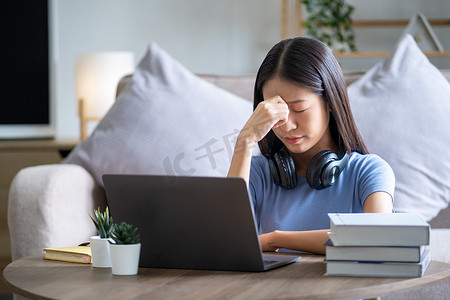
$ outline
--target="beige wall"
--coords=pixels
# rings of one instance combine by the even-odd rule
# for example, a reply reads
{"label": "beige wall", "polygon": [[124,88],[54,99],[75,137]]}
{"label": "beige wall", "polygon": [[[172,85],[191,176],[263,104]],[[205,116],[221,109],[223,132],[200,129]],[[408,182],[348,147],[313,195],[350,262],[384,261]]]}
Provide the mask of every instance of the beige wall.
{"label": "beige wall", "polygon": [[[150,40],[155,41],[190,70],[197,73],[228,74],[246,74],[255,72],[267,51],[281,38],[281,0],[76,0],[54,0],[54,41],[56,85],[56,117],[58,137],[77,137],[79,133],[74,84],[74,59],[77,54],[101,51],[133,51],[137,61],[141,58]],[[420,11],[430,18],[450,18],[450,0],[349,0],[356,8],[354,19],[365,18],[409,18],[415,11]],[[402,28],[392,28],[388,30],[376,30],[360,29],[356,31],[357,46],[362,50],[377,50],[390,51],[402,32]],[[380,59],[373,59],[341,59],[341,64],[344,70],[366,70]],[[450,27],[435,29],[437,34],[446,50],[450,50]],[[431,60],[440,67],[450,68],[450,57],[442,61]]]}
{"label": "beige wall", "polygon": [[254,73],[269,48],[280,39],[280,19],[281,1],[274,0],[123,0],[54,0],[56,15],[56,30],[55,49],[57,65],[56,70],[57,74],[56,93],[57,108],[56,115],[58,137],[75,137],[79,135],[74,86],[74,59],[77,54],[101,51],[133,51],[137,61],[142,57],[149,42],[155,41],[190,70],[197,73],[230,74],[241,74]]}

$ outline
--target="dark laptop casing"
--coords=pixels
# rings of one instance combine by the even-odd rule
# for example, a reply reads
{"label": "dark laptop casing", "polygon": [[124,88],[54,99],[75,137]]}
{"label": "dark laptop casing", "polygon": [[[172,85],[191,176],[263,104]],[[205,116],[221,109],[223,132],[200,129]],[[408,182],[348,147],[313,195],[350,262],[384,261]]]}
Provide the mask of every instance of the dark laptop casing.
{"label": "dark laptop casing", "polygon": [[263,255],[272,261],[270,266],[264,265],[255,223],[245,181],[239,178],[189,177],[146,175],[103,175],[104,184],[109,208],[115,223],[126,222],[137,226],[141,237],[140,267],[175,268],[212,270],[261,271],[298,260],[299,256],[277,255]]}

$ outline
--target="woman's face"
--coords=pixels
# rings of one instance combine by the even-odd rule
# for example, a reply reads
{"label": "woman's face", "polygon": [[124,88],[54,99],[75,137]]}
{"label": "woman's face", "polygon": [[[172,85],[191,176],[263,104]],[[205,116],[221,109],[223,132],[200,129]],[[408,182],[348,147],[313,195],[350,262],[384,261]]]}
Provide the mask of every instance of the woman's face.
{"label": "woman's face", "polygon": [[267,81],[263,87],[263,96],[265,100],[279,95],[286,103],[289,109],[289,114],[287,123],[279,127],[273,129],[273,131],[291,153],[310,153],[312,156],[325,149],[335,149],[329,128],[330,111],[328,103],[322,99],[322,97],[306,89],[294,84],[289,81],[276,77]]}

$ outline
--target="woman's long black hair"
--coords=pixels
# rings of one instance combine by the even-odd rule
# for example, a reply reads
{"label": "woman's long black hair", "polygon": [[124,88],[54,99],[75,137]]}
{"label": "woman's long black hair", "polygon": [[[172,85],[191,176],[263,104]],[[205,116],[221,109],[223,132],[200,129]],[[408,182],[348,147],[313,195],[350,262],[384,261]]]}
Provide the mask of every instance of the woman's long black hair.
{"label": "woman's long black hair", "polygon": [[[329,105],[331,113],[329,126],[333,140],[341,149],[345,149],[349,153],[354,151],[364,154],[369,152],[356,126],[350,107],[346,86],[340,66],[327,46],[321,42],[307,37],[298,37],[281,41],[270,50],[262,63],[257,73],[254,91],[254,109],[264,100],[262,90],[265,83],[269,80],[276,77],[287,80],[311,91],[322,97]],[[284,146],[272,130],[258,143],[262,154],[269,159]]]}

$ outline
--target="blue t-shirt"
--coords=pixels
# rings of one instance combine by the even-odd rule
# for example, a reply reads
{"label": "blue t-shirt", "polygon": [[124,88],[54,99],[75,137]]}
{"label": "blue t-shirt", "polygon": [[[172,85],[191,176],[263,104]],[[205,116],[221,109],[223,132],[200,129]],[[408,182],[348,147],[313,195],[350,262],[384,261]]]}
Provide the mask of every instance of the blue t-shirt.
{"label": "blue t-shirt", "polygon": [[331,226],[327,213],[362,213],[365,199],[374,192],[387,192],[393,199],[395,182],[394,174],[390,166],[378,156],[373,154],[363,155],[353,151],[349,158],[348,164],[339,176],[334,186],[320,190],[313,189],[307,184],[306,177],[298,176],[298,185],[293,189],[287,190],[275,185],[269,167],[268,160],[263,156],[256,156],[252,158],[249,187],[249,193],[254,209],[255,217],[260,234],[271,232],[275,230],[292,231],[297,231],[327,229]]}

